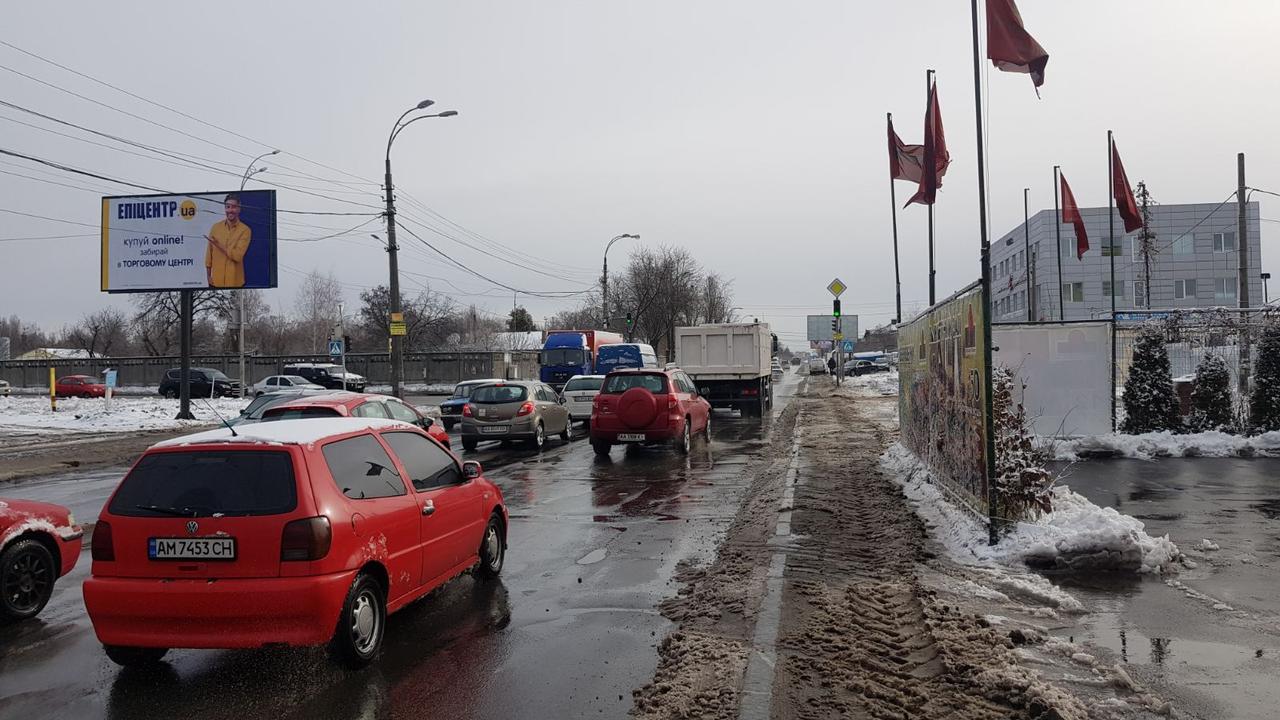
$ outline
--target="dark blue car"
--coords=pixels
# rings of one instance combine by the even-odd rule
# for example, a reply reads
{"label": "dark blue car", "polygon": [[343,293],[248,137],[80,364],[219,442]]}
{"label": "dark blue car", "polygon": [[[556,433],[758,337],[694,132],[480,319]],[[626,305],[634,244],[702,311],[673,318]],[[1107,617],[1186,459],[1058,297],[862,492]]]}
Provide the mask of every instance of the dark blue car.
{"label": "dark blue car", "polygon": [[458,383],[455,387],[452,395],[440,404],[441,417],[446,431],[452,429],[453,426],[461,421],[462,408],[468,401],[473,391],[478,387],[492,383],[503,382],[503,379],[491,378],[469,380]]}

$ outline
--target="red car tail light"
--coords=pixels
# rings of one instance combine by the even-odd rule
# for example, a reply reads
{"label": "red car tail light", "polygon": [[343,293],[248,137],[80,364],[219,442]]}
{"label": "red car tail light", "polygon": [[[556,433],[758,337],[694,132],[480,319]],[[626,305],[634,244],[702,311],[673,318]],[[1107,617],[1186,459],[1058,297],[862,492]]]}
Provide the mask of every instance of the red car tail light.
{"label": "red car tail light", "polygon": [[111,526],[107,521],[99,521],[94,528],[91,540],[91,556],[94,561],[114,561],[115,557]]}
{"label": "red car tail light", "polygon": [[465,417],[472,417],[473,413],[472,408],[470,404],[464,404],[462,408],[462,415]]}
{"label": "red car tail light", "polygon": [[527,401],[521,405],[516,414],[517,417],[529,415],[534,412],[534,405],[531,401]]}
{"label": "red car tail light", "polygon": [[331,546],[332,532],[328,517],[319,516],[289,522],[283,528],[280,561],[305,561],[318,560],[326,556]]}
{"label": "red car tail light", "polygon": [[668,409],[671,411],[675,411],[679,409],[679,401],[677,397],[673,394],[668,394]]}
{"label": "red car tail light", "polygon": [[758,396],[759,392],[758,390],[753,388],[754,389],[744,389],[741,395],[750,397],[753,396]]}

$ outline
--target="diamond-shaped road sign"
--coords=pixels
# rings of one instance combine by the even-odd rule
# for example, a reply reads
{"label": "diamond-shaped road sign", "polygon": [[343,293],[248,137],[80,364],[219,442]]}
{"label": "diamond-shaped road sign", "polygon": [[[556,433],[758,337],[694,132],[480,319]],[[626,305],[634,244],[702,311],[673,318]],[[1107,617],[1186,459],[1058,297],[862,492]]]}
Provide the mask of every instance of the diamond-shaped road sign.
{"label": "diamond-shaped road sign", "polygon": [[834,296],[838,298],[847,290],[847,286],[838,278],[835,278],[827,287],[828,291]]}

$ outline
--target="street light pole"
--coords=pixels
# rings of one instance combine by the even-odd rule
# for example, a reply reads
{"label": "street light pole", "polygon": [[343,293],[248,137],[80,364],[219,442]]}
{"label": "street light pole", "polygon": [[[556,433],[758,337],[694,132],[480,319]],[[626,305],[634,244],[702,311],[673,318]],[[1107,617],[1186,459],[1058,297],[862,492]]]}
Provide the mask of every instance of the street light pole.
{"label": "street light pole", "polygon": [[[404,123],[404,118],[413,112],[424,109],[435,103],[431,100],[424,100],[406,111],[396,120],[388,139],[385,156],[385,195],[386,209],[385,216],[388,236],[387,249],[389,257],[389,314],[396,317],[401,311],[398,265],[398,246],[396,240],[396,224],[390,151],[394,140],[403,129],[412,123],[425,118],[454,116],[458,113],[452,110],[416,117]],[[391,342],[391,376],[392,395],[402,399],[403,351],[403,336],[392,334],[390,338]]]}
{"label": "street light pole", "polygon": [[613,237],[607,244],[604,252],[603,263],[602,286],[602,320],[606,330],[609,329],[608,286],[608,279],[607,256],[609,250],[615,242],[621,239],[640,239],[639,234],[623,234]]}
{"label": "street light pole", "polygon": [[[240,399],[245,399],[246,393],[247,379],[246,375],[245,344],[246,301],[243,287],[237,291],[239,299],[238,347],[239,355]],[[248,166],[242,178],[240,190],[243,191],[249,178],[259,173],[266,171],[267,167],[260,167],[255,170],[253,166],[262,158],[278,154],[280,150],[274,150],[255,157]]]}

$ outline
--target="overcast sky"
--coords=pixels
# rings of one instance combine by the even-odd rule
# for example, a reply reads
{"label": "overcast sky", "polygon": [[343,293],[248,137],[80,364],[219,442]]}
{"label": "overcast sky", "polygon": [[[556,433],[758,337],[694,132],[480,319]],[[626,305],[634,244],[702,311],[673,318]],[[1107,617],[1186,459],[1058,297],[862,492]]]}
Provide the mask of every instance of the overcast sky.
{"label": "overcast sky", "polygon": [[[447,3],[229,2],[194,7],[124,1],[59,8],[39,2],[6,6],[0,39],[257,141],[220,132],[0,46],[0,99],[229,169],[223,174],[132,156],[16,124],[13,119],[83,138],[85,134],[0,107],[0,146],[132,181],[182,192],[233,189],[250,157],[275,147],[290,153],[263,162],[275,172],[258,177],[362,204],[341,203],[280,188],[279,207],[315,211],[377,212],[385,139],[396,116],[424,97],[461,115],[416,123],[397,140],[393,155],[396,184],[409,195],[469,230],[563,268],[561,281],[498,262],[439,235],[423,234],[442,250],[493,279],[531,291],[578,289],[597,278],[603,244],[618,233],[640,233],[642,243],[684,246],[707,268],[733,280],[736,306],[773,324],[793,347],[802,338],[805,314],[830,312],[826,283],[838,275],[850,286],[843,307],[867,328],[893,315],[893,271],[884,122],[888,110],[905,141],[920,142],[927,67],[938,70],[939,96],[953,162],[936,205],[940,297],[980,276],[969,3],[963,0],[897,2],[808,1]],[[1020,0],[1025,24],[1051,55],[1039,101],[1028,77],[983,68],[989,92],[990,211],[993,239],[1022,221],[1022,187],[1031,187],[1032,210],[1052,206],[1052,165],[1061,163],[1082,206],[1106,204],[1106,130],[1113,129],[1131,181],[1145,180],[1159,203],[1220,202],[1236,187],[1236,152],[1247,153],[1250,186],[1280,191],[1280,141],[1276,137],[1279,4],[1273,0],[1209,2],[1201,0]],[[66,239],[0,241],[0,311],[55,328],[107,303],[127,306],[128,298],[98,291],[98,194],[129,194],[126,188],[0,156],[0,208],[87,223],[88,227],[0,213],[0,238],[84,235]],[[367,232],[384,232],[375,217],[281,215],[281,238],[314,238],[372,222],[350,235],[312,243],[281,242],[280,288],[266,293],[269,304],[290,308],[299,274],[315,268],[340,277],[352,306],[361,287],[387,282],[386,256]],[[510,310],[513,294],[449,267],[411,238],[401,237],[406,290],[421,283],[498,314]],[[927,299],[925,211],[914,206],[899,212],[904,302],[911,309]],[[11,69],[195,136],[181,135],[11,73]],[[425,222],[475,243],[401,197],[406,222]],[[538,320],[575,302],[520,297]],[[1273,224],[1263,222],[1263,269],[1277,251]],[[610,254],[618,269],[631,247],[620,242]],[[1266,219],[1280,199],[1258,196]],[[62,187],[5,173],[18,173],[86,189]],[[900,204],[912,189],[898,183]]]}

